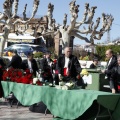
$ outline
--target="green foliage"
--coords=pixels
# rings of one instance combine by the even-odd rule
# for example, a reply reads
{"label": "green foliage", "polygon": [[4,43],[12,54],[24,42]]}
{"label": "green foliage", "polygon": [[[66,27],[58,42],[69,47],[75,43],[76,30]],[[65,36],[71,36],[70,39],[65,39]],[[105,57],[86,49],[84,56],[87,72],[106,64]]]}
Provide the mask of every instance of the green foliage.
{"label": "green foliage", "polygon": [[37,52],[34,54],[34,58],[42,58],[43,57],[43,53],[41,52]]}
{"label": "green foliage", "polygon": [[57,55],[55,52],[55,48],[53,47],[49,47],[48,49],[51,53],[51,58],[53,59],[57,59],[58,56]]}
{"label": "green foliage", "polygon": [[81,60],[86,60],[86,61],[90,60],[88,55],[87,55]]}
{"label": "green foliage", "polygon": [[100,56],[101,60],[106,61],[106,57],[105,54],[106,50],[111,49],[112,49],[115,55],[120,54],[120,46],[118,45],[110,45],[106,46],[96,46],[96,50],[98,55]]}

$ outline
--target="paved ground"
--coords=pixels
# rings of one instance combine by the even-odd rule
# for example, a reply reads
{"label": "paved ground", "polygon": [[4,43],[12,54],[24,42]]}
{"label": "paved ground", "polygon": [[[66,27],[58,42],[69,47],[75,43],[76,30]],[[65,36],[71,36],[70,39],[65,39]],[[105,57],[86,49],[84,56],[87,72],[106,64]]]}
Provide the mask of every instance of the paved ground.
{"label": "paved ground", "polygon": [[50,114],[47,114],[45,117],[45,114],[37,113],[36,113],[29,111],[29,107],[27,107],[19,106],[17,109],[16,105],[12,105],[14,106],[10,107],[11,106],[6,103],[8,102],[1,102],[0,100],[0,120],[52,120],[53,118],[54,117]]}

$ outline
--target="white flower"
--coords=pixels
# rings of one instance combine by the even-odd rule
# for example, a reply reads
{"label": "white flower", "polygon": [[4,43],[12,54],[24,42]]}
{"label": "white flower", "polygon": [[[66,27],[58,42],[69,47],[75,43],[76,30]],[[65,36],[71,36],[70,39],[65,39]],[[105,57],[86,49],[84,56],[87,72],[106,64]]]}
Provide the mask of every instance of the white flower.
{"label": "white flower", "polygon": [[55,88],[58,89],[62,89],[62,86],[60,86],[56,85]]}
{"label": "white flower", "polygon": [[59,83],[60,86],[62,86],[66,84],[62,81],[60,82]]}
{"label": "white flower", "polygon": [[37,84],[36,83],[38,80],[38,78],[33,78],[33,84]]}
{"label": "white flower", "polygon": [[65,85],[69,87],[73,86],[73,83],[66,83]]}
{"label": "white flower", "polygon": [[49,86],[52,86],[52,83],[50,83]]}
{"label": "white flower", "polygon": [[62,86],[62,90],[68,90],[68,86],[64,85],[66,86]]}

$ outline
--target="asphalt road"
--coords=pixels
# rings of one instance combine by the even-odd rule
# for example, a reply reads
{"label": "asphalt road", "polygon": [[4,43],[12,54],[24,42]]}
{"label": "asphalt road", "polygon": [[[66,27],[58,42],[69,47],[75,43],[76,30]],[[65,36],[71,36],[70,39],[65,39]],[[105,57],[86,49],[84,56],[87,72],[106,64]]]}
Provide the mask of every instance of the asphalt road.
{"label": "asphalt road", "polygon": [[16,105],[13,105],[11,108],[10,106],[6,104],[7,105],[0,105],[0,120],[52,120],[53,118],[54,117],[50,114],[47,114],[45,117],[45,114],[40,113],[36,113],[29,111],[29,107],[27,107],[19,106],[17,109]]}

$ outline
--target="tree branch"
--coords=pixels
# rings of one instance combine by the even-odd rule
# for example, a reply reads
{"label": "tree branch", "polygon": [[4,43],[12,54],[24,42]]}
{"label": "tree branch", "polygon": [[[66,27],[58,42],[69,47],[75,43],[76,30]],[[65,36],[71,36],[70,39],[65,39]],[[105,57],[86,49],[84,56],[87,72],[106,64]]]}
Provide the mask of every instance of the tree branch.
{"label": "tree branch", "polygon": [[94,36],[94,39],[98,40],[102,40],[101,39],[103,35],[102,31],[99,35],[98,33],[98,37],[96,36]]}
{"label": "tree branch", "polygon": [[84,40],[86,41],[84,42],[91,43],[90,40],[89,41],[87,37],[84,37],[76,33],[74,33],[74,36],[77,37],[82,40]]}
{"label": "tree branch", "polygon": [[108,15],[107,24],[105,28],[105,32],[106,31],[110,30],[110,28],[112,25],[112,23],[114,19],[112,15]]}
{"label": "tree branch", "polygon": [[25,22],[26,18],[26,11],[27,5],[26,3],[24,8],[23,15],[23,19]]}
{"label": "tree branch", "polygon": [[74,1],[70,3],[70,10],[71,14],[70,25],[68,28],[68,33],[70,33],[72,29],[74,29],[76,23],[77,17],[78,19],[78,15],[79,9],[78,11],[79,5],[77,5],[76,6],[75,1]]}
{"label": "tree branch", "polygon": [[5,16],[3,13],[0,13],[0,20],[3,20]]}
{"label": "tree branch", "polygon": [[14,0],[14,5],[13,3],[14,7],[14,9],[13,7],[14,11],[12,17],[13,19],[16,15],[17,17],[18,5],[19,0]]}
{"label": "tree branch", "polygon": [[89,29],[85,30],[80,30],[75,28],[71,31],[77,32],[83,34],[87,34],[93,32]]}
{"label": "tree branch", "polygon": [[34,17],[38,9],[39,4],[39,0],[34,0],[33,7],[32,15],[30,19],[30,20]]}
{"label": "tree branch", "polygon": [[88,24],[90,24],[92,21],[94,16],[95,10],[97,7],[96,6],[92,7],[91,8],[91,12],[89,8],[88,15],[88,20],[83,23]]}
{"label": "tree branch", "polygon": [[64,14],[63,25],[65,27],[67,23],[67,14]]}
{"label": "tree branch", "polygon": [[[83,24],[91,24],[94,16],[95,10],[97,7],[95,6],[91,7],[91,11],[89,8],[89,4],[87,3],[85,7],[85,11],[84,16],[82,21],[76,23],[76,27],[78,28]],[[88,15],[88,19],[89,20],[85,21],[87,17]]]}
{"label": "tree branch", "polygon": [[85,12],[84,12],[82,21],[78,22],[76,22],[76,25],[80,27],[86,20],[88,15],[89,7],[89,3],[85,3]]}
{"label": "tree branch", "polygon": [[29,22],[29,20],[25,21],[20,19],[17,19],[13,24],[13,25],[19,22],[25,24]]}
{"label": "tree branch", "polygon": [[95,31],[98,27],[100,23],[100,17],[98,17],[96,21],[96,24],[94,25],[94,29]]}

